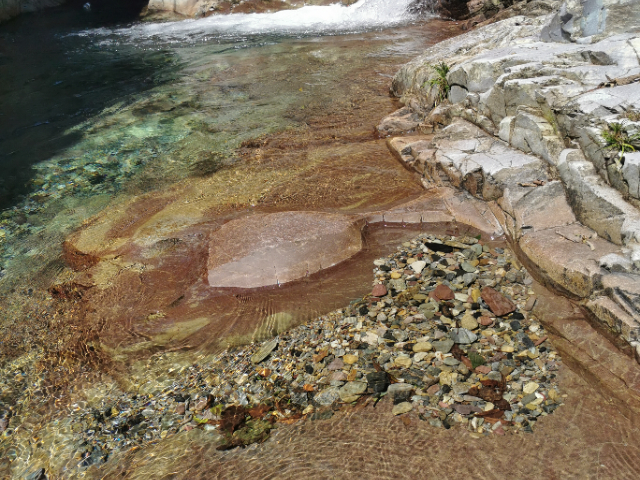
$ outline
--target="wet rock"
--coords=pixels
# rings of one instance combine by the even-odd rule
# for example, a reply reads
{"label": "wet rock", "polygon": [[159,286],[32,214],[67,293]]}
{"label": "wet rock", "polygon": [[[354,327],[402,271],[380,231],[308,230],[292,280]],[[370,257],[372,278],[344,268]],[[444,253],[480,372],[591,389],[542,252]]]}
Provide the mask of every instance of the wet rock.
{"label": "wet rock", "polygon": [[359,358],[357,355],[347,354],[342,357],[343,359],[344,364],[348,365],[352,365],[358,362],[358,358]]}
{"label": "wet rock", "polygon": [[393,406],[392,413],[394,415],[401,415],[409,412],[413,409],[413,405],[409,402],[403,402]]}
{"label": "wet rock", "polygon": [[350,403],[355,401],[366,391],[367,387],[367,382],[359,381],[355,381],[345,384],[339,391],[340,399],[346,403]]}
{"label": "wet rock", "polygon": [[208,265],[208,284],[213,287],[229,287],[252,288],[263,286],[281,284],[301,278],[345,260],[361,250],[362,244],[360,226],[349,217],[333,214],[298,212],[283,212],[265,215],[254,215],[229,222],[213,233],[210,242]]}
{"label": "wet rock", "polygon": [[410,384],[406,383],[397,383],[390,385],[387,391],[393,402],[396,404],[409,400],[413,391],[414,387]]}
{"label": "wet rock", "polygon": [[368,387],[372,389],[374,393],[382,393],[386,392],[390,384],[390,380],[388,372],[379,371],[381,372],[372,372],[367,374],[366,376]]}
{"label": "wet rock", "polygon": [[341,370],[344,366],[344,362],[342,358],[336,358],[327,366],[327,370],[332,371]]}
{"label": "wet rock", "polygon": [[417,342],[419,343],[414,344],[412,348],[413,351],[417,353],[420,352],[428,352],[432,350],[433,350],[433,345],[429,342]]}
{"label": "wet rock", "polygon": [[419,274],[422,272],[426,265],[426,262],[424,261],[416,261],[410,265],[411,269],[415,271],[418,275]]}
{"label": "wet rock", "polygon": [[332,404],[340,398],[339,391],[338,387],[331,387],[321,391],[314,396],[314,401],[318,404],[322,406],[328,406]]}
{"label": "wet rock", "polygon": [[435,350],[444,353],[449,353],[449,352],[455,343],[452,339],[446,339],[444,340],[431,342]]}
{"label": "wet rock", "polygon": [[47,478],[44,468],[40,468],[28,474],[25,478],[25,480],[46,480]]}
{"label": "wet rock", "polygon": [[474,330],[478,327],[478,323],[475,318],[471,315],[467,314],[461,319],[460,324],[462,328],[470,330]]}
{"label": "wet rock", "polygon": [[506,315],[516,310],[516,305],[508,299],[491,287],[484,287],[482,290],[482,298],[494,315],[498,316],[498,317]]}
{"label": "wet rock", "polygon": [[450,334],[451,338],[454,343],[463,344],[469,344],[473,343],[477,340],[477,336],[471,331],[465,328],[453,328]]}
{"label": "wet rock", "polygon": [[385,285],[381,284],[378,284],[373,287],[372,294],[372,296],[377,297],[382,297],[386,295],[387,295],[387,289]]}
{"label": "wet rock", "polygon": [[432,293],[434,297],[440,300],[452,300],[455,298],[454,293],[448,286],[441,284],[436,287]]}
{"label": "wet rock", "polygon": [[404,368],[408,368],[412,365],[412,361],[410,357],[406,355],[400,355],[394,360],[394,364],[397,366]]}
{"label": "wet rock", "polygon": [[257,364],[261,362],[268,357],[273,350],[277,347],[279,339],[275,338],[270,341],[264,344],[251,358],[252,363]]}

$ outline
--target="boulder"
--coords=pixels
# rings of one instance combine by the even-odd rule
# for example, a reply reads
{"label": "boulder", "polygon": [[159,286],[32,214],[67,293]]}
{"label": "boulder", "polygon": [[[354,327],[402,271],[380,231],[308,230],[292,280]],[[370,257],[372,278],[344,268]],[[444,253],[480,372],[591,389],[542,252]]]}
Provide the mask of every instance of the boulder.
{"label": "boulder", "polygon": [[284,212],[265,215],[255,215],[229,222],[211,234],[209,245],[208,274],[209,285],[213,287],[229,287],[252,288],[286,283],[309,275],[332,266],[351,257],[362,249],[361,227],[353,218],[336,214],[323,214],[315,212]]}

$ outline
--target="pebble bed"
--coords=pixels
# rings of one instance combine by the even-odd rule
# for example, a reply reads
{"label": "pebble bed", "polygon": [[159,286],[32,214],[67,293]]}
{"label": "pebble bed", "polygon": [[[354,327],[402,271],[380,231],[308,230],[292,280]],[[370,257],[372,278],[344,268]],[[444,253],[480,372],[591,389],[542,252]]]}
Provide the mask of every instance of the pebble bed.
{"label": "pebble bed", "polygon": [[[436,428],[464,428],[474,437],[522,431],[532,432],[538,418],[551,414],[562,402],[554,375],[562,362],[548,341],[544,330],[531,311],[536,300],[529,286],[532,280],[509,251],[484,245],[477,238],[422,235],[402,245],[389,257],[375,260],[373,292],[343,309],[293,329],[272,340],[226,351],[213,362],[182,367],[172,385],[155,394],[103,398],[100,408],[78,408],[73,415],[73,428],[80,448],[77,458],[81,467],[105,461],[111,452],[158,440],[182,431],[197,428],[219,432],[228,413],[241,416],[226,444],[236,446],[264,440],[275,424],[302,418],[314,420],[330,418],[336,410],[355,404],[375,404],[382,396],[390,397],[394,404],[392,414],[401,415],[413,412]],[[240,430],[248,435],[238,440]]]}

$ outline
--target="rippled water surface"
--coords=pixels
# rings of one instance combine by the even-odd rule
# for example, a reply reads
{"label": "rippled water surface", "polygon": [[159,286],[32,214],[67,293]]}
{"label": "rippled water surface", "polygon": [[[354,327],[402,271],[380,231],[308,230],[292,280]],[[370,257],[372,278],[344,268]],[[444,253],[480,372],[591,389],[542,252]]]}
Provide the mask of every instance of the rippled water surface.
{"label": "rippled water surface", "polygon": [[[50,287],[67,283],[74,275],[61,255],[64,240],[96,214],[109,217],[115,206],[135,203],[144,193],[152,203],[155,194],[202,186],[217,199],[209,206],[221,219],[242,216],[253,211],[316,210],[359,213],[392,206],[422,193],[419,182],[390,156],[383,141],[372,134],[377,121],[398,106],[387,94],[391,77],[401,64],[431,44],[454,33],[455,26],[404,15],[404,3],[374,1],[349,6],[318,7],[263,16],[241,15],[165,24],[123,23],[117,14],[84,13],[75,5],[17,19],[0,27],[0,253],[0,291],[2,374],[1,410],[12,421],[2,437],[1,474],[20,477],[42,462],[55,477],[81,473],[66,471],[74,453],[65,449],[66,429],[51,422],[64,422],[64,412],[98,376],[107,385],[117,381],[122,389],[128,382],[128,366],[108,358],[122,329],[97,337],[82,303],[58,298]],[[256,322],[288,307],[297,323],[344,305],[366,292],[370,285],[370,261],[413,234],[402,230],[368,234],[366,251],[345,266],[301,284],[244,296],[225,296],[213,310],[233,324],[253,315]],[[251,330],[231,328],[225,320],[230,337],[240,342]],[[136,309],[141,299],[120,297],[121,304]],[[198,352],[182,354],[180,362],[193,362]],[[214,340],[221,333],[212,327],[207,334]],[[106,350],[100,355],[95,348],[102,340]]]}
{"label": "rippled water surface", "polygon": [[[627,394],[637,367],[594,332],[576,307],[533,284],[541,306],[536,314],[550,325],[549,336],[572,369],[560,368],[558,379],[567,404],[557,414],[540,419],[534,434],[471,439],[463,429],[435,429],[415,416],[393,417],[390,403],[338,413],[328,420],[281,425],[267,442],[225,452],[217,451],[217,433],[199,428],[140,441],[136,447],[89,451],[85,439],[94,434],[78,419],[101,416],[105,405],[126,407],[143,396],[150,404],[176,381],[200,382],[201,365],[220,359],[226,346],[264,338],[348,304],[371,291],[372,259],[385,255],[419,231],[402,225],[365,228],[363,251],[337,266],[288,284],[253,290],[211,289],[204,285],[208,235],[225,222],[251,215],[295,210],[347,214],[356,217],[390,209],[425,194],[420,181],[394,159],[373,129],[380,119],[400,106],[388,93],[393,73],[428,46],[459,32],[453,23],[405,15],[405,1],[363,0],[351,6],[315,7],[266,15],[236,15],[162,24],[140,22],[133,8],[125,15],[98,2],[91,13],[83,12],[80,2],[0,25],[0,390],[0,459],[0,478],[23,478],[43,467],[51,478],[367,478],[635,478],[640,459],[635,404]],[[442,234],[478,233],[448,224],[438,226]],[[77,245],[98,256],[100,261],[75,249]],[[112,443],[127,444],[115,431]]]}

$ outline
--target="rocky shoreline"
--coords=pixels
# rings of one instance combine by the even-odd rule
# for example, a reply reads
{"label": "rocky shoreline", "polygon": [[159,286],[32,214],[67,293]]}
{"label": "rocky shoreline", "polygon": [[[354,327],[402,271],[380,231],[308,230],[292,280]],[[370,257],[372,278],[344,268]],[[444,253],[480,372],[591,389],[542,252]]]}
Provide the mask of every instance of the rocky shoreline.
{"label": "rocky shoreline", "polygon": [[[614,122],[629,111],[627,103],[596,95],[589,89],[638,93],[635,71],[640,69],[640,55],[633,65],[636,36],[629,32],[608,40],[606,29],[589,39],[566,25],[566,15],[542,17],[516,16],[442,43],[398,72],[393,88],[407,106],[384,120],[378,128],[395,157],[420,174],[426,195],[395,210],[353,215],[360,221],[425,225],[439,221],[478,225],[485,233],[479,238],[423,234],[399,247],[393,255],[375,260],[372,293],[346,307],[263,342],[227,350],[213,360],[172,367],[167,371],[174,379],[171,386],[143,392],[99,391],[88,401],[75,403],[60,424],[61,468],[94,469],[119,455],[199,430],[211,435],[207,441],[222,450],[266,441],[272,429],[302,420],[329,420],[338,412],[393,403],[389,416],[398,416],[407,427],[415,416],[430,426],[457,430],[474,439],[532,432],[537,422],[553,413],[567,398],[556,376],[570,344],[569,360],[615,399],[629,397],[629,411],[637,411],[638,369],[597,337],[585,336],[566,319],[549,332],[538,315],[532,277],[561,292],[594,314],[607,329],[640,355],[640,330],[637,243],[633,190],[635,153],[629,154],[618,170],[603,160],[598,164],[598,115],[609,111]],[[451,63],[449,102],[435,106],[436,92],[429,85],[434,63],[446,59]],[[78,278],[91,278],[85,271],[101,261],[76,247],[69,243],[66,250],[89,263],[79,265]],[[515,253],[491,244],[489,234],[506,235]],[[45,478],[45,470],[32,462],[24,472],[32,479]],[[539,41],[543,35],[565,39],[559,44]],[[554,349],[548,338],[554,334],[564,349]],[[567,104],[559,98],[567,92],[575,95]],[[448,206],[446,210],[430,200],[430,194]],[[615,71],[617,82],[602,81]],[[637,120],[627,123],[631,135]]]}
{"label": "rocky shoreline", "polygon": [[555,376],[562,363],[533,311],[536,299],[530,287],[532,279],[509,251],[472,238],[423,234],[399,246],[394,254],[374,261],[374,282],[372,293],[344,308],[280,335],[274,339],[224,352],[215,361],[178,368],[170,388],[138,395],[111,393],[83,407],[79,404],[69,415],[70,443],[76,446],[74,457],[79,469],[102,464],[119,451],[145,445],[194,428],[209,431],[223,449],[265,441],[274,427],[301,419],[326,420],[339,410],[366,407],[389,397],[393,403],[392,415],[403,415],[413,410],[423,420],[438,428],[462,427],[474,438],[520,432],[532,432],[537,420],[552,413],[563,401]]}
{"label": "rocky shoreline", "polygon": [[[391,137],[388,144],[397,157],[422,175],[429,188],[451,184],[486,202],[522,259],[544,283],[581,302],[607,329],[623,338],[640,359],[639,255],[640,223],[637,193],[639,155],[633,148],[607,147],[603,135],[618,128],[623,138],[633,139],[640,129],[636,113],[640,108],[640,23],[638,1],[605,2],[596,8],[569,1],[560,12],[541,16],[518,16],[492,24],[438,44],[400,70],[394,79],[392,90],[408,106],[381,122],[378,131]],[[430,86],[436,74],[431,65],[447,61],[448,102],[437,104],[437,88]],[[406,130],[417,136],[401,136]]]}

